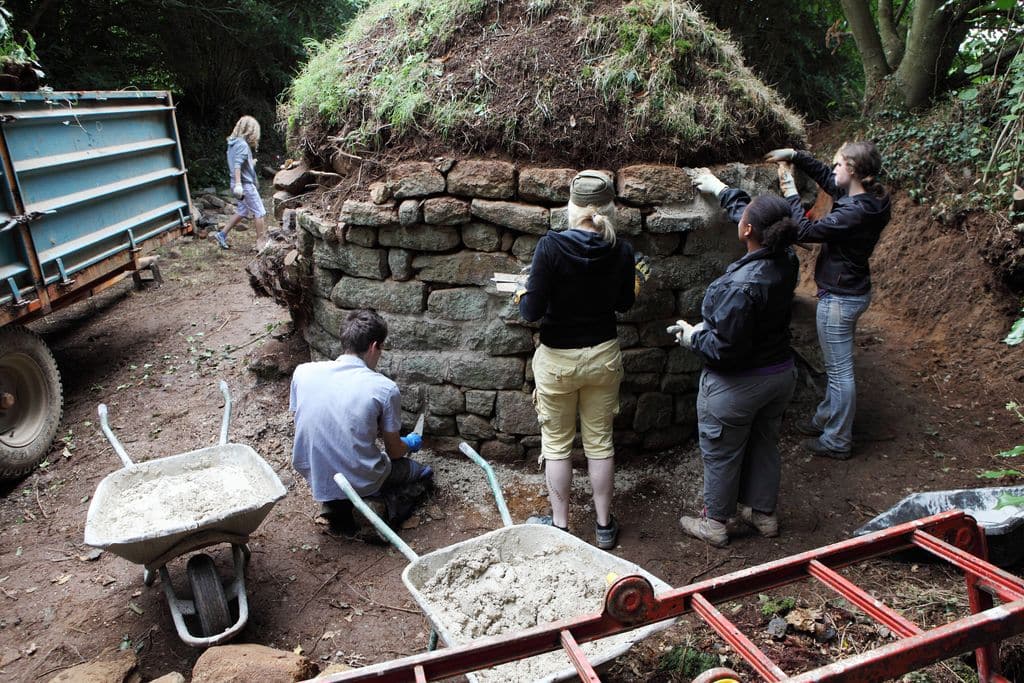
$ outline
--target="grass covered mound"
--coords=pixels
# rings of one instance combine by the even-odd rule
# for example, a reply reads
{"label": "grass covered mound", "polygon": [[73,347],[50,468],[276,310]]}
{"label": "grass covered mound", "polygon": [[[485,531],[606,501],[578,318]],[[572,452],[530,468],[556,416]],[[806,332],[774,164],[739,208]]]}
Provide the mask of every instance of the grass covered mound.
{"label": "grass covered mound", "polygon": [[803,121],[745,66],[735,45],[688,3],[669,0],[636,0],[628,2],[577,0],[375,0],[353,22],[342,36],[311,47],[312,57],[294,81],[283,108],[294,144],[326,163],[346,155],[410,158],[445,152],[471,154],[497,150],[513,158],[574,165],[613,165],[643,160],[682,164],[748,158],[775,147],[802,141]]}

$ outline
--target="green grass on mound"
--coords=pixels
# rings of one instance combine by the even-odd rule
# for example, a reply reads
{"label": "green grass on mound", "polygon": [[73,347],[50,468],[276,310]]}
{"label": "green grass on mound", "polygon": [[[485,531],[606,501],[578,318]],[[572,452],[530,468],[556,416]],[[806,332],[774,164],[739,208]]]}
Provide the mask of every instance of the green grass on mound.
{"label": "green grass on mound", "polygon": [[688,4],[670,0],[635,0],[609,10],[588,0],[378,0],[370,4],[340,37],[309,46],[312,56],[291,86],[284,109],[292,135],[301,137],[315,154],[327,146],[359,154],[376,152],[414,138],[446,141],[457,147],[475,149],[502,147],[514,154],[528,148],[533,153],[583,130],[571,131],[581,103],[600,103],[599,122],[587,135],[599,146],[603,134],[631,141],[652,136],[695,153],[701,150],[731,150],[751,141],[761,145],[803,138],[802,121],[744,66],[735,45]]}

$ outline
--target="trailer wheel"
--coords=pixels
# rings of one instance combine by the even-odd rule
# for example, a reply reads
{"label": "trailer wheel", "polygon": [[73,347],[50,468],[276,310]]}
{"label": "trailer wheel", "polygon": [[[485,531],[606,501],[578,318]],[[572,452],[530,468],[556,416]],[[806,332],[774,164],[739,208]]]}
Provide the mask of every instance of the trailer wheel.
{"label": "trailer wheel", "polygon": [[62,385],[57,364],[42,338],[23,327],[9,326],[0,328],[0,478],[12,478],[28,473],[46,456],[57,432],[62,414]]}
{"label": "trailer wheel", "polygon": [[187,564],[187,574],[192,589],[194,605],[198,616],[203,637],[214,636],[224,632],[231,624],[229,605],[218,573],[211,557],[205,554],[199,554],[190,558]]}

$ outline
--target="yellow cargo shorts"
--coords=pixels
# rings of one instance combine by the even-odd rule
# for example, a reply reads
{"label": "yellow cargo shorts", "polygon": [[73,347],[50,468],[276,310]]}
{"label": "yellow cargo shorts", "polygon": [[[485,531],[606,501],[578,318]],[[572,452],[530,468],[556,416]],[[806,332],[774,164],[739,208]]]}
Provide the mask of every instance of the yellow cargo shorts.
{"label": "yellow cargo shorts", "polygon": [[614,456],[613,431],[613,420],[619,411],[619,388],[623,375],[622,355],[617,338],[595,346],[572,349],[556,349],[540,344],[535,353],[532,364],[535,381],[534,401],[541,430],[542,444],[541,459],[559,460],[570,458],[578,414],[585,456],[596,460]]}

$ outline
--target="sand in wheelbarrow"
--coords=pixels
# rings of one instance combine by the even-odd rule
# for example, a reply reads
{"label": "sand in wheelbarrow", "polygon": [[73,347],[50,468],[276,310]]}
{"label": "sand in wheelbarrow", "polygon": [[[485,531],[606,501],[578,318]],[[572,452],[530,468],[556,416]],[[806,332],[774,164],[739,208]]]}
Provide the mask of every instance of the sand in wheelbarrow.
{"label": "sand in wheelbarrow", "polygon": [[[609,581],[606,573],[589,562],[575,561],[556,550],[544,550],[533,553],[514,555],[503,560],[497,547],[485,544],[452,559],[424,584],[422,593],[435,605],[440,619],[447,625],[452,637],[463,643],[476,638],[518,631],[562,619],[590,614],[601,611]],[[514,681],[532,681],[546,677],[571,665],[564,652],[557,651],[475,672],[481,682]],[[581,645],[590,658],[630,638],[628,633]]]}
{"label": "sand in wheelbarrow", "polygon": [[137,538],[144,536],[156,536],[220,517],[250,505],[255,500],[259,500],[263,489],[246,468],[223,464],[216,467],[199,467],[147,477],[140,473],[134,481],[123,481],[120,486],[122,493],[116,503],[103,507],[95,521],[95,528],[102,538],[113,539]]}

